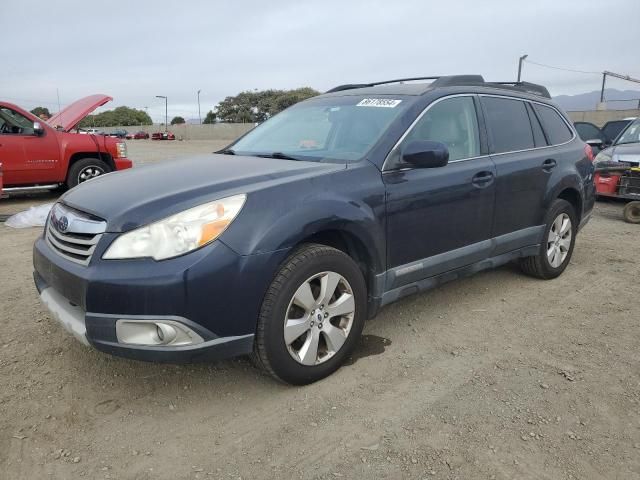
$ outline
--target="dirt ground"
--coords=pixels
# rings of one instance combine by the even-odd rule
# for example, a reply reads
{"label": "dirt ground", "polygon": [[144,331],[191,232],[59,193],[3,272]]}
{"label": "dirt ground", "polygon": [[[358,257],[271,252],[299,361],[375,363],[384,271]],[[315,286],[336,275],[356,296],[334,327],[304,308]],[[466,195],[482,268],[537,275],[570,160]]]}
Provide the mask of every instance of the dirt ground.
{"label": "dirt ground", "polygon": [[[640,261],[637,256],[640,226],[623,223],[620,202],[598,203],[593,220],[579,235],[571,265],[558,280],[543,281],[527,278],[513,265],[480,274],[392,304],[366,325],[365,336],[351,364],[321,382],[300,389],[282,385],[256,371],[246,359],[182,366],[143,363],[111,357],[80,345],[51,320],[37,298],[31,275],[31,246],[41,229],[12,230],[0,223],[0,375],[0,479],[199,479],[299,478],[304,479],[639,479],[640,470]],[[149,142],[131,145],[131,156],[141,163],[180,156],[186,152],[211,151],[211,145],[181,143],[154,145]],[[0,201],[0,215],[55,198],[50,195]]]}

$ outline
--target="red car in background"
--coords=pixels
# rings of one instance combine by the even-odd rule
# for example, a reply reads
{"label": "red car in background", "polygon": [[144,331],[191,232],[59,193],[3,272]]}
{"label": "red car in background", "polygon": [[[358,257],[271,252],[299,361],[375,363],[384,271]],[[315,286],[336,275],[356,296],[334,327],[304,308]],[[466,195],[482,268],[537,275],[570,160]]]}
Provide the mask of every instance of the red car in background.
{"label": "red car in background", "polygon": [[151,139],[154,140],[175,140],[175,135],[171,132],[156,132],[152,134]]}
{"label": "red car in background", "polygon": [[109,96],[98,94],[78,100],[61,111],[45,122],[19,106],[6,102],[0,101],[0,158],[3,164],[4,177],[3,182],[4,192],[52,189],[62,185],[71,188],[82,182],[112,171],[131,168],[132,162],[127,157],[126,145],[121,139],[98,135],[89,134],[79,135],[77,126],[86,116],[97,108],[112,100]]}
{"label": "red car in background", "polygon": [[149,135],[147,132],[143,131],[139,131],[135,133],[128,133],[125,138],[128,139],[149,139]]}

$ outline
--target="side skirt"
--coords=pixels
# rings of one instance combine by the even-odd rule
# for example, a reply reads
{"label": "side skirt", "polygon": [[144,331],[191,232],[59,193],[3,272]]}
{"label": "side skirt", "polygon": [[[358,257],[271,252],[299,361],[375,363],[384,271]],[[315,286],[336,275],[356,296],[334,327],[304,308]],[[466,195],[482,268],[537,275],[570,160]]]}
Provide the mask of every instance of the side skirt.
{"label": "side skirt", "polygon": [[536,255],[539,252],[540,244],[525,247],[488,258],[460,268],[455,269],[401,286],[384,292],[381,297],[371,297],[369,301],[369,318],[374,317],[383,306],[387,305],[407,296],[432,289],[440,285],[450,281],[470,276],[482,271],[496,268],[519,258]]}

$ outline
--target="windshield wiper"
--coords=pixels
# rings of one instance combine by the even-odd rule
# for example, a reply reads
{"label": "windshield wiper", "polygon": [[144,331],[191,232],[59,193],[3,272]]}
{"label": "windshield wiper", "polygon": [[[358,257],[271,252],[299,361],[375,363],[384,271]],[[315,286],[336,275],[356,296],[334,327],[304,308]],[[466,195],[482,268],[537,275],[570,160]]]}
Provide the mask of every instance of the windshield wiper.
{"label": "windshield wiper", "polygon": [[264,158],[284,159],[285,160],[294,160],[298,161],[302,159],[298,158],[286,154],[281,152],[274,152],[270,154],[264,154],[256,155],[256,156]]}
{"label": "windshield wiper", "polygon": [[229,155],[234,155],[237,153],[232,149],[225,149],[221,150],[214,153]]}
{"label": "windshield wiper", "polygon": [[640,143],[639,141],[627,141],[625,142],[620,142],[615,144],[614,146],[621,145],[632,144],[636,143]]}

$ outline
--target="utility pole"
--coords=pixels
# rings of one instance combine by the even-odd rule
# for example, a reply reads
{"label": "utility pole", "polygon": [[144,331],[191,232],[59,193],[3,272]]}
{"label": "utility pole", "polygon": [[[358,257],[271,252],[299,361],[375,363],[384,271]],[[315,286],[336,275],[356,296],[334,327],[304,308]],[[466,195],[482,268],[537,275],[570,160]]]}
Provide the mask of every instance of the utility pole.
{"label": "utility pole", "polygon": [[169,131],[168,130],[168,103],[167,96],[164,96],[156,95],[156,98],[161,98],[165,99],[165,132]]}
{"label": "utility pole", "polygon": [[628,75],[623,75],[608,71],[604,71],[603,74],[602,82],[600,99],[600,103],[604,103],[604,94],[606,79],[607,75],[613,77],[632,82],[636,83],[640,83],[640,79],[633,78]]}
{"label": "utility pole", "polygon": [[519,57],[518,69],[517,80],[518,84],[521,80],[522,66],[524,61],[528,56],[527,54],[523,55],[524,56]]}
{"label": "utility pole", "polygon": [[202,123],[201,113],[200,106],[200,96],[201,90],[198,90],[197,93],[198,104],[199,120],[200,126]]}

